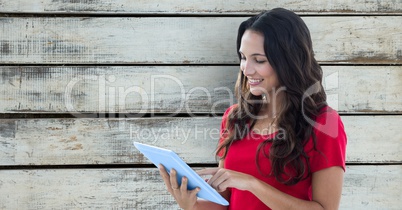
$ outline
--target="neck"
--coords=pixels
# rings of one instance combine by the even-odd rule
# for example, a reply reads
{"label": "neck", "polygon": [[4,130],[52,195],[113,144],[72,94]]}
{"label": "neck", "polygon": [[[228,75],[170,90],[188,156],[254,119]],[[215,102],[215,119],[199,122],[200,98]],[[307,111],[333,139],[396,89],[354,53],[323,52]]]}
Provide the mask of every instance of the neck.
{"label": "neck", "polygon": [[264,102],[264,104],[261,110],[259,115],[264,115],[268,117],[269,118],[274,118],[278,116],[276,115],[279,115],[283,103],[282,103],[284,96],[284,94],[279,92],[280,93],[271,93],[265,97]]}

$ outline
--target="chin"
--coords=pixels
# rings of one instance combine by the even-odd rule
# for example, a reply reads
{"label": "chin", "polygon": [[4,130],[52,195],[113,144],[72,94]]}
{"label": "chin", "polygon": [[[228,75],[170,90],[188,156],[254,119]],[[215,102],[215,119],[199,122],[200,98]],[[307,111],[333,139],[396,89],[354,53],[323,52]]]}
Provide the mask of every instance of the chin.
{"label": "chin", "polygon": [[254,96],[261,96],[265,93],[264,92],[260,91],[255,91],[251,90],[250,93]]}

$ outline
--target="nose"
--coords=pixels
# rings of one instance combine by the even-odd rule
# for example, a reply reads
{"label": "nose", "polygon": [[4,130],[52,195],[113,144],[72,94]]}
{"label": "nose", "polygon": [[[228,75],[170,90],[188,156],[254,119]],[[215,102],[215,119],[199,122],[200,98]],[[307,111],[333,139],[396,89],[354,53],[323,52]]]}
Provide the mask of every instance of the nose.
{"label": "nose", "polygon": [[251,62],[246,61],[242,61],[241,68],[243,72],[244,75],[247,76],[253,75],[255,72],[255,70],[252,64],[251,63]]}

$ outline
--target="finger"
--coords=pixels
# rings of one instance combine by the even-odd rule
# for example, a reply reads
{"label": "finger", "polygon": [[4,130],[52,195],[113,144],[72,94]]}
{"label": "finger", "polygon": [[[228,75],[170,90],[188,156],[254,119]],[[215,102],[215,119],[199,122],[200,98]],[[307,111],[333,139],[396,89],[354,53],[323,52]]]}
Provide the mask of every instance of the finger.
{"label": "finger", "polygon": [[224,182],[220,182],[220,184],[216,187],[216,191],[219,192],[223,192],[227,190],[228,186],[229,184],[230,186],[230,182],[227,180],[222,181]]}
{"label": "finger", "polygon": [[227,180],[230,172],[224,169],[219,169],[219,170],[214,176],[209,179],[208,184],[210,185],[218,191],[221,191],[222,187],[221,184]]}
{"label": "finger", "polygon": [[198,187],[194,188],[196,189],[190,191],[190,195],[192,196],[196,196],[196,195],[201,189]]}
{"label": "finger", "polygon": [[201,176],[202,175],[213,175],[221,168],[207,168],[205,169],[197,170],[196,173]]}
{"label": "finger", "polygon": [[227,187],[229,179],[228,175],[223,169],[222,172],[222,173],[217,172],[219,173],[219,176],[216,176],[214,177],[215,179],[209,183],[216,191],[221,192],[225,191]]}
{"label": "finger", "polygon": [[214,173],[212,177],[210,177],[207,183],[211,185],[223,174],[225,170],[221,168],[216,168],[216,172]]}
{"label": "finger", "polygon": [[180,188],[180,189],[182,193],[186,193],[187,189],[188,179],[187,178],[183,176],[182,178],[182,182]]}
{"label": "finger", "polygon": [[177,182],[177,173],[175,169],[174,171],[173,167],[170,172],[170,180],[171,188],[174,190],[178,190],[179,188],[179,186]]}
{"label": "finger", "polygon": [[172,189],[170,181],[169,175],[161,163],[159,166],[159,172],[161,175],[166,187],[168,191],[168,192],[172,193]]}
{"label": "finger", "polygon": [[210,185],[218,192],[222,192],[226,190],[227,186],[226,187],[227,183],[227,180],[219,178],[220,179],[218,179],[213,183]]}
{"label": "finger", "polygon": [[165,178],[169,176],[167,172],[162,164],[159,164],[159,167],[158,167],[160,175],[163,177],[161,178]]}

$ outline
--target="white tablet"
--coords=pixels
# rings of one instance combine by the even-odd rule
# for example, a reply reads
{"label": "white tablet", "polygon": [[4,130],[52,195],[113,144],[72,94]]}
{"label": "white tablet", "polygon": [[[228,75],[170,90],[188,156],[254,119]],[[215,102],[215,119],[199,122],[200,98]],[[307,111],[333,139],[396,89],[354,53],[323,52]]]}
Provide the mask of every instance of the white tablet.
{"label": "white tablet", "polygon": [[198,187],[201,189],[197,194],[197,197],[226,206],[230,204],[227,201],[192,169],[173,151],[149,145],[136,142],[134,142],[134,146],[146,157],[154,164],[158,167],[161,163],[169,173],[173,167],[177,172],[177,177],[179,185],[181,184],[181,178],[185,175],[188,179],[188,189],[192,190]]}

